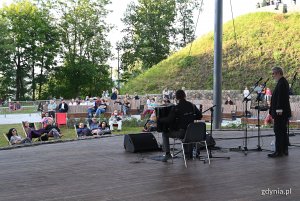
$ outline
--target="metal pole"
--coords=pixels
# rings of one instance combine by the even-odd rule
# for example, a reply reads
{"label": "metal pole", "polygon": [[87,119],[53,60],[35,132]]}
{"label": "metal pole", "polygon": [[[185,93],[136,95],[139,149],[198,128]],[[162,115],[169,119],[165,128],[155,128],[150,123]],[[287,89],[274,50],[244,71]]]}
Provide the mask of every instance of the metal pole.
{"label": "metal pole", "polygon": [[222,104],[222,38],[223,8],[223,0],[215,0],[215,17],[214,38],[214,76],[213,97],[213,104],[216,105],[216,109],[214,111],[214,121],[213,128],[216,129],[220,129],[221,126],[222,116],[221,108]]}

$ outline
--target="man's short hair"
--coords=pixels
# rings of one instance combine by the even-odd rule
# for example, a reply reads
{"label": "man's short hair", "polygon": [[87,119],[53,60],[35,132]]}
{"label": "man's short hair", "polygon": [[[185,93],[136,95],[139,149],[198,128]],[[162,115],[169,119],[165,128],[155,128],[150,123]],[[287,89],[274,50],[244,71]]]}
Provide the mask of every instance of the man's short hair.
{"label": "man's short hair", "polygon": [[184,91],[180,89],[181,90],[177,90],[175,96],[177,100],[182,100],[186,98],[186,95]]}
{"label": "man's short hair", "polygon": [[272,70],[273,72],[280,73],[280,75],[283,75],[283,69],[280,67],[273,67]]}

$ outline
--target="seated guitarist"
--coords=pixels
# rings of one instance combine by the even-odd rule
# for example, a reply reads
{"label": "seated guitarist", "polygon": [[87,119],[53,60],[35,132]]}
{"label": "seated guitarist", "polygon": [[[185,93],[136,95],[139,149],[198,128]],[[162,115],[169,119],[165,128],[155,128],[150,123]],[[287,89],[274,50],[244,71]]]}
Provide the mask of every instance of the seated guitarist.
{"label": "seated guitarist", "polygon": [[[163,142],[163,146],[166,153],[162,161],[165,162],[172,157],[170,153],[170,149],[169,138],[178,138],[182,139],[185,137],[185,133],[188,125],[196,120],[200,120],[202,118],[202,114],[198,108],[193,104],[190,102],[186,100],[186,95],[184,91],[182,90],[178,90],[175,95],[178,102],[178,104],[172,109],[167,117],[165,117],[158,119],[159,122],[163,124],[168,124],[169,126],[169,131],[167,132],[163,132],[162,134]],[[187,150],[186,152],[187,154],[191,154],[191,150]]]}

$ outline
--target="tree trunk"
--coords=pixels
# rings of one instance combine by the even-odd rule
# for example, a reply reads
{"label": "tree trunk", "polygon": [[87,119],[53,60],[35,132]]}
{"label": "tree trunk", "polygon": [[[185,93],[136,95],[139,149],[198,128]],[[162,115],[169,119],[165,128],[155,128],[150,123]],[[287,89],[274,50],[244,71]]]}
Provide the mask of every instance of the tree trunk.
{"label": "tree trunk", "polygon": [[36,84],[35,77],[35,73],[34,62],[31,67],[32,69],[32,99],[34,102],[35,98]]}
{"label": "tree trunk", "polygon": [[16,100],[19,100],[20,98],[20,94],[21,88],[20,90],[21,85],[20,81],[21,73],[20,58],[19,54],[17,57],[17,61],[15,62],[16,64],[16,98],[15,96]]}
{"label": "tree trunk", "polygon": [[40,73],[39,86],[38,95],[38,99],[41,99],[41,95],[43,82],[42,77],[43,79],[43,74],[44,60],[44,56],[42,57]]}

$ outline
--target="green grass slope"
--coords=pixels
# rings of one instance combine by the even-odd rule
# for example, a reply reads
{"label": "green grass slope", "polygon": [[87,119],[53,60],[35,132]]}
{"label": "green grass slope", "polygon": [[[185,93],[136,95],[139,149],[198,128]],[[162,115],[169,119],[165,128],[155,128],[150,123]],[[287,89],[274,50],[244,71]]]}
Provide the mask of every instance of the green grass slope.
{"label": "green grass slope", "polygon": [[[234,36],[234,29],[231,21],[223,25],[223,60],[222,75],[223,79],[222,84],[223,89],[243,89],[245,85],[250,86],[260,77],[271,78],[270,70],[275,64],[284,67],[286,77],[291,81],[295,72],[299,71],[300,47],[300,13],[295,13],[288,15],[263,12],[248,14],[235,19],[235,24],[237,39],[237,45]],[[198,89],[207,90],[213,88],[214,34],[210,33],[193,42],[190,56],[189,53],[190,45],[177,52],[134,79],[130,80],[121,91],[130,93],[137,92],[141,94],[152,93],[160,93],[164,88],[175,89],[183,88],[196,90]],[[268,86],[273,87],[275,82],[270,81]],[[293,86],[298,87],[296,84]]]}

